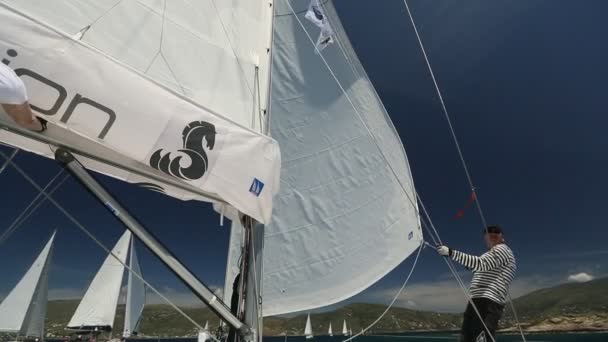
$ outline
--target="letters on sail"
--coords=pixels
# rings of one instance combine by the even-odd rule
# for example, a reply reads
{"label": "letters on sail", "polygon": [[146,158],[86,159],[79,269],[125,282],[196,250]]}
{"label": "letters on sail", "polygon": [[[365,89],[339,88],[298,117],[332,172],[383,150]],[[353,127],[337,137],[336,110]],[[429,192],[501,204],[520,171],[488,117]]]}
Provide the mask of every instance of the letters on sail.
{"label": "letters on sail", "polygon": [[[278,190],[280,166],[280,153],[276,141],[250,128],[242,117],[231,115],[242,108],[248,108],[245,116],[251,121],[251,107],[259,108],[260,104],[244,101],[232,101],[242,103],[238,108],[230,106],[230,94],[221,94],[226,106],[211,104],[226,112],[220,112],[204,107],[174,88],[160,82],[161,77],[152,78],[131,64],[127,64],[95,48],[110,43],[99,40],[94,47],[52,27],[27,13],[34,12],[49,20],[57,20],[52,11],[45,11],[46,5],[34,6],[32,1],[0,2],[0,59],[13,68],[26,84],[33,110],[52,123],[44,138],[53,141],[53,145],[65,146],[87,157],[83,161],[86,167],[131,183],[142,183],[146,187],[180,199],[194,199],[227,203],[261,222],[269,222],[272,209],[272,197]],[[54,154],[47,141],[40,142],[2,130],[0,141],[51,158]],[[12,122],[2,112],[0,126],[11,127]],[[184,94],[194,96],[200,93],[194,84]],[[84,35],[84,39],[96,35],[94,26]],[[125,11],[142,4],[128,3]],[[237,58],[233,65],[243,65],[244,60]],[[229,88],[223,82],[217,89]],[[246,47],[239,56],[253,49]],[[255,67],[250,64],[252,80]],[[217,52],[218,56],[225,56],[225,52]],[[259,75],[261,83],[267,78]],[[254,82],[248,79],[242,85]],[[76,8],[87,7],[79,3]]]}

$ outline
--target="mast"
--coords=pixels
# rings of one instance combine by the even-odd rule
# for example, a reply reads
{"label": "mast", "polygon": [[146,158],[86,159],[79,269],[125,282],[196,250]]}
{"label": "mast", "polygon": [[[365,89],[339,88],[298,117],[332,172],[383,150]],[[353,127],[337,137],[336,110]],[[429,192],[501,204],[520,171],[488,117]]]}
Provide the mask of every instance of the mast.
{"label": "mast", "polygon": [[136,236],[187,286],[213,311],[231,326],[236,329],[239,335],[245,336],[250,334],[250,328],[234,315],[230,311],[228,307],[203,283],[189,270],[155,237],[148,231],[124,208],[95,180],[68,150],[60,148],[56,152],[56,160],[69,170],[72,175],[86,188]]}

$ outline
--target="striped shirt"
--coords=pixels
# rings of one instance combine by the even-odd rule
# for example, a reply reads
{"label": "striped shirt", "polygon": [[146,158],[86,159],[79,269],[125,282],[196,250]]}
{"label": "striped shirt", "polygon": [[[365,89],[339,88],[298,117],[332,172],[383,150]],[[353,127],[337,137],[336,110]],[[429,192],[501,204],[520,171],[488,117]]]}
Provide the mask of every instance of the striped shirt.
{"label": "striped shirt", "polygon": [[452,259],[474,272],[470,288],[470,293],[473,298],[487,298],[501,304],[506,302],[509,287],[514,277],[516,269],[516,261],[512,251],[505,243],[493,246],[490,250],[479,257],[452,250]]}

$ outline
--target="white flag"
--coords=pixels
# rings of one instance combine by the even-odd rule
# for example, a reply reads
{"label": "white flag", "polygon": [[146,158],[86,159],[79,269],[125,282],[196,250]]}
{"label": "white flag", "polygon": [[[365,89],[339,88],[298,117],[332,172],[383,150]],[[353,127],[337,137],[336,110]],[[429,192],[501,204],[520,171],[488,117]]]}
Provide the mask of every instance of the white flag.
{"label": "white flag", "polygon": [[334,32],[325,16],[322,8],[318,0],[312,0],[305,15],[305,19],[306,18],[317,26],[321,29],[316,45],[316,53],[322,51],[325,47],[334,42],[333,36]]}
{"label": "white flag", "polygon": [[312,0],[304,17],[313,23],[320,28],[323,29],[325,16],[321,7],[318,0]]}

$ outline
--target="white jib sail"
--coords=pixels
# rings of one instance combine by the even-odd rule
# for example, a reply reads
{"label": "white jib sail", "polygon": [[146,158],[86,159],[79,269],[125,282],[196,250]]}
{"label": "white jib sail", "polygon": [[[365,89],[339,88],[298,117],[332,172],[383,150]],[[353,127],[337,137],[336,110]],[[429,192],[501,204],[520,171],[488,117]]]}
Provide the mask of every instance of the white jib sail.
{"label": "white jib sail", "polygon": [[304,335],[305,335],[307,339],[313,338],[314,337],[313,334],[311,322],[310,318],[310,314],[308,314],[305,328]]}
{"label": "white jib sail", "polygon": [[133,272],[129,272],[128,278],[125,308],[125,317],[123,335],[126,338],[138,332],[138,327],[145,304],[146,296],[145,285],[141,279],[133,274],[134,272],[140,275],[142,275],[140,266],[135,247],[135,239],[131,238],[129,265]]}
{"label": "white jib sail", "polygon": [[346,322],[344,319],[343,324],[342,333],[345,337],[346,336],[348,335],[348,331]]}
{"label": "white jib sail", "polygon": [[[265,111],[269,74],[269,48],[272,10],[267,1],[236,0],[228,2],[195,2],[183,0],[167,1],[77,1],[59,0],[48,2],[33,0],[14,1],[0,0],[0,58],[13,67],[26,84],[33,109],[54,125],[43,135],[57,145],[66,146],[97,161],[83,160],[86,167],[132,183],[143,183],[150,188],[180,199],[214,200],[228,203],[261,222],[268,222],[271,215],[273,194],[278,191],[280,160],[278,143],[260,133],[260,113]],[[54,157],[49,146],[8,132],[1,132],[0,141],[48,157]],[[8,126],[11,120],[0,114],[0,124]]]}
{"label": "white jib sail", "polygon": [[48,272],[55,233],[53,234],[40,253],[32,265],[17,284],[0,304],[0,332],[8,332],[15,333],[21,336],[43,337],[44,325],[44,321],[46,314],[46,307],[48,284]]}
{"label": "white jib sail", "polygon": [[332,326],[331,322],[329,323],[328,334],[329,336],[333,336]]}
{"label": "white jib sail", "polygon": [[[124,266],[111,255],[108,255],[95,276],[84,296],[67,326],[68,329],[79,330],[90,330],[96,328],[100,330],[111,330],[114,322],[124,271]],[[125,263],[127,258],[131,237],[131,233],[127,230],[118,241],[112,250],[112,252],[121,262]]]}
{"label": "white jib sail", "polygon": [[[346,91],[347,97],[339,87],[285,1],[275,2],[271,107],[271,134],[280,143],[282,156],[281,190],[275,198],[272,222],[267,225],[264,261],[264,315],[275,315],[321,307],[346,299],[362,291],[394,269],[420,245],[422,240],[414,187],[406,155],[397,132],[350,44],[331,2],[321,2],[335,34],[335,43],[325,48],[322,53]],[[319,28],[304,18],[310,0],[292,0],[291,4],[312,38],[317,37]]]}

